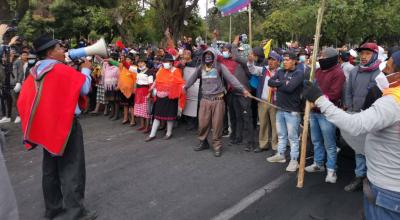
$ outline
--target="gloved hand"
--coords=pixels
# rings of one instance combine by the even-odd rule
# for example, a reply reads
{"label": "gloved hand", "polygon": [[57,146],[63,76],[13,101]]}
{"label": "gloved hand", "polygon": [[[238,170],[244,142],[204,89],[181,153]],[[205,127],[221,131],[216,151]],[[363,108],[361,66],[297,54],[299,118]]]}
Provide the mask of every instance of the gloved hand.
{"label": "gloved hand", "polygon": [[303,97],[309,101],[314,103],[319,97],[323,96],[323,94],[322,92],[316,83],[313,83],[309,81],[305,81],[304,83],[303,92]]}
{"label": "gloved hand", "polygon": [[15,87],[14,88],[14,92],[17,93],[21,90],[21,83],[16,83]]}

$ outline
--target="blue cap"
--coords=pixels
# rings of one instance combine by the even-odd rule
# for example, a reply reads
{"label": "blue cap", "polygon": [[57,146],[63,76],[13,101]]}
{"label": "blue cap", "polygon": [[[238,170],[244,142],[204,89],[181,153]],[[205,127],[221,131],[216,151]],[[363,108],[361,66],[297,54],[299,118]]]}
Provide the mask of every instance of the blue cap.
{"label": "blue cap", "polygon": [[272,50],[269,54],[268,60],[270,58],[271,58],[277,61],[282,62],[283,60],[282,56],[280,55],[276,52]]}
{"label": "blue cap", "polygon": [[392,57],[393,61],[394,64],[398,67],[400,67],[400,51],[396,51],[398,52],[393,53],[391,57]]}

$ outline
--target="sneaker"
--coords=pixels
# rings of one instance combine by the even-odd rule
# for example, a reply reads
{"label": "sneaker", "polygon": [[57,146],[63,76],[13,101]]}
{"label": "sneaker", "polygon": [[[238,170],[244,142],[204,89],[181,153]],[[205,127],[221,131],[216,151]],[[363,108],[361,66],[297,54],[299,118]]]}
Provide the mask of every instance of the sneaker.
{"label": "sneaker", "polygon": [[319,166],[314,162],[313,164],[306,167],[305,170],[305,171],[310,173],[319,172],[323,172],[325,171],[325,167],[323,166]]}
{"label": "sneaker", "polygon": [[267,161],[273,163],[285,163],[286,161],[285,157],[284,156],[279,154],[278,152],[277,154],[276,154],[273,156],[267,158]]}
{"label": "sneaker", "polygon": [[348,192],[353,192],[358,190],[362,188],[363,183],[363,179],[366,177],[356,177],[346,186],[345,186],[344,190]]}
{"label": "sneaker", "polygon": [[297,169],[299,165],[297,160],[290,160],[289,164],[286,169],[286,171],[291,172],[295,172]]}
{"label": "sneaker", "polygon": [[19,116],[18,115],[15,119],[14,123],[16,124],[21,122],[21,120]]}
{"label": "sneaker", "polygon": [[336,172],[334,170],[328,169],[327,175],[325,181],[325,182],[330,183],[336,183],[337,177]]}
{"label": "sneaker", "polygon": [[11,122],[11,118],[5,117],[3,117],[0,121],[0,123],[7,123]]}

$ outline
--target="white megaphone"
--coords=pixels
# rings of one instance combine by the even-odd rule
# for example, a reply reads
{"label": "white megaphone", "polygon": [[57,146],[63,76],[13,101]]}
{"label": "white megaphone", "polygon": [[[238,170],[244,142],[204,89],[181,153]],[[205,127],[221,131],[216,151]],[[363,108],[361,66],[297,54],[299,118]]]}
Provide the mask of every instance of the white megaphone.
{"label": "white megaphone", "polygon": [[89,56],[98,55],[104,57],[108,57],[108,53],[107,46],[104,39],[102,38],[95,43],[95,44],[85,47],[77,49],[72,49],[67,52],[68,53],[66,57],[70,58],[72,60],[77,60],[81,58]]}

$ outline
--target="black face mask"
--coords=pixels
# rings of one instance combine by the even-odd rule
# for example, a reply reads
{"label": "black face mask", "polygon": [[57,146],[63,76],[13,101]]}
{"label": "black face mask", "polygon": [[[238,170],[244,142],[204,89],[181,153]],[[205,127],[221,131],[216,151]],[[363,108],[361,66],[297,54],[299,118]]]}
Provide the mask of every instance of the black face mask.
{"label": "black face mask", "polygon": [[334,66],[338,64],[338,57],[336,56],[333,57],[322,59],[317,60],[319,61],[320,67],[322,70],[326,70],[329,69]]}

